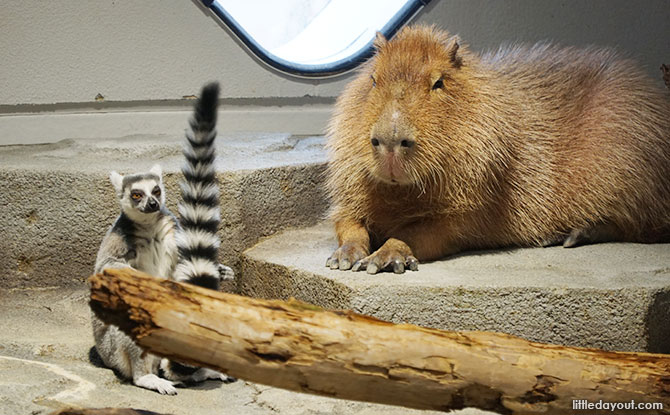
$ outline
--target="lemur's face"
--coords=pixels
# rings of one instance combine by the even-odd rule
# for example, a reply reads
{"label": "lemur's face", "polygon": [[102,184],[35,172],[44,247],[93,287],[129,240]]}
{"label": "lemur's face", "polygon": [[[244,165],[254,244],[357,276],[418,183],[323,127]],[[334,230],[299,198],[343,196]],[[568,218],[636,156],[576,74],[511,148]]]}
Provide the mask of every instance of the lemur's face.
{"label": "lemur's face", "polygon": [[162,191],[160,181],[152,178],[146,178],[128,183],[123,193],[122,203],[127,206],[137,210],[143,213],[153,213],[159,211],[162,203]]}
{"label": "lemur's face", "polygon": [[115,172],[111,173],[110,178],[116,190],[123,212],[133,220],[140,221],[145,218],[153,217],[155,213],[160,211],[161,207],[165,202],[164,190],[161,177],[161,170],[159,166],[154,166],[148,173],[144,173],[122,176]]}

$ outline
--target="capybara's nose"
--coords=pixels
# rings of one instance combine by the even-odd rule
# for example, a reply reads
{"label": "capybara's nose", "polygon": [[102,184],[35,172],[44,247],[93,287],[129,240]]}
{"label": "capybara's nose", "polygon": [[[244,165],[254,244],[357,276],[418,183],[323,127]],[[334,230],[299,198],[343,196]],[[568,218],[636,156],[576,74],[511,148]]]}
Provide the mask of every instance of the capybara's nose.
{"label": "capybara's nose", "polygon": [[415,141],[409,138],[387,139],[377,137],[371,138],[371,143],[373,147],[377,148],[381,146],[385,148],[387,151],[392,152],[398,149],[407,149],[411,148],[415,145]]}

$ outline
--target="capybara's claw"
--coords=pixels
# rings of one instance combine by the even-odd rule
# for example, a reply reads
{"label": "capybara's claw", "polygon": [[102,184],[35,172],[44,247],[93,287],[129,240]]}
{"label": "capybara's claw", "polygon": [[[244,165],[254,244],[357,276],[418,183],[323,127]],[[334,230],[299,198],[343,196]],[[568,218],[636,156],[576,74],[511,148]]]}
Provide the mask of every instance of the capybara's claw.
{"label": "capybara's claw", "polygon": [[382,268],[378,264],[378,259],[373,254],[365,258],[360,260],[353,264],[352,271],[356,272],[364,270],[369,274],[375,274]]}
{"label": "capybara's claw", "polygon": [[358,261],[353,265],[352,270],[355,272],[365,270],[369,274],[375,274],[380,271],[380,267],[377,262],[373,254],[365,258]]}
{"label": "capybara's claw", "polygon": [[417,271],[419,262],[414,256],[410,255],[406,257],[402,254],[400,252],[382,247],[377,251],[371,255],[358,261],[353,265],[352,270],[355,271],[365,270],[369,274],[375,274],[381,271],[392,271],[397,274],[403,274],[407,268],[413,271]]}
{"label": "capybara's claw", "polygon": [[328,267],[332,269],[337,269],[338,265],[338,260],[334,256],[330,256],[332,257],[329,257],[326,263],[326,267]]}
{"label": "capybara's claw", "polygon": [[345,258],[344,260],[343,258],[339,265],[339,269],[343,270],[347,270],[351,269],[352,265],[350,261],[349,260]]}
{"label": "capybara's claw", "polygon": [[351,244],[344,244],[336,250],[326,262],[326,267],[332,269],[347,270],[352,269],[352,264],[355,264],[367,256],[367,252],[359,246]]}
{"label": "capybara's claw", "polygon": [[398,260],[394,260],[392,263],[393,268],[393,272],[397,274],[401,274],[405,272],[405,266],[403,261]]}
{"label": "capybara's claw", "polygon": [[413,271],[418,271],[418,269],[419,261],[413,256],[408,256],[406,260],[406,264],[412,272]]}

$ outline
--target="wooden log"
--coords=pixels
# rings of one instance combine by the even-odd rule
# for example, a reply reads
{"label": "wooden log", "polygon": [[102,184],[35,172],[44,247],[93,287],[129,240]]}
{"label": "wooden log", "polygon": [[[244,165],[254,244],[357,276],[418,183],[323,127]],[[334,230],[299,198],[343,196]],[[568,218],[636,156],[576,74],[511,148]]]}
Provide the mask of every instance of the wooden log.
{"label": "wooden log", "polygon": [[106,271],[90,278],[92,310],[102,319],[119,326],[134,337],[140,345],[156,354],[184,362],[213,368],[246,380],[291,390],[339,398],[445,411],[473,407],[501,413],[573,414],[573,400],[613,403],[663,403],[663,409],[645,410],[645,414],[670,413],[670,355],[613,352],[536,343],[508,335],[486,332],[448,332],[404,324],[398,325],[346,311],[328,311],[294,300],[286,302],[262,300],[222,293],[152,277],[129,269]]}

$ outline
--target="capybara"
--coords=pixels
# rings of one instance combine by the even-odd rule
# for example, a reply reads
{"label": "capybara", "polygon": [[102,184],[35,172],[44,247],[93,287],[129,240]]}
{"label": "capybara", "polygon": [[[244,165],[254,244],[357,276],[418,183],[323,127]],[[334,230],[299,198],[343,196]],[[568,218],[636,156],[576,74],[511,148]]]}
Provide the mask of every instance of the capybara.
{"label": "capybara", "polygon": [[438,259],[460,251],[515,246],[575,245],[608,241],[657,242],[670,241],[670,94],[659,80],[653,81],[632,61],[607,48],[563,48],[549,44],[513,45],[480,55],[469,50],[457,37],[432,27],[404,28],[391,42],[377,35],[374,55],[338,99],[328,134],[329,159],[327,185],[339,246],[326,263],[331,269],[404,272],[406,268],[417,270],[419,261]]}

